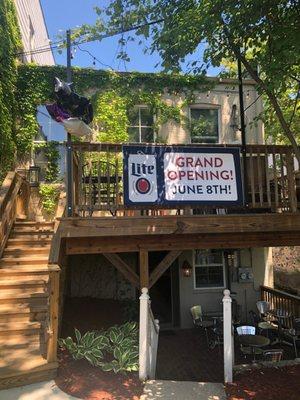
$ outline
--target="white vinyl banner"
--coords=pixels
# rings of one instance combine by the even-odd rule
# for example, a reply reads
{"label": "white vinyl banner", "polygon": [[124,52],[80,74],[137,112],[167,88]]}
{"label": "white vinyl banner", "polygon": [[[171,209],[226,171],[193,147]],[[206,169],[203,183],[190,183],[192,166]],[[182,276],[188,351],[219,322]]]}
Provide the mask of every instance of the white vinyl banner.
{"label": "white vinyl banner", "polygon": [[164,173],[165,199],[168,201],[183,201],[187,202],[192,201],[237,201],[238,197],[237,179],[236,174],[233,154],[227,153],[201,153],[167,152],[164,155]]}
{"label": "white vinyl banner", "polygon": [[128,158],[128,196],[130,201],[139,203],[143,202],[147,203],[156,202],[158,199],[157,182],[157,177],[156,156],[148,154],[130,154]]}

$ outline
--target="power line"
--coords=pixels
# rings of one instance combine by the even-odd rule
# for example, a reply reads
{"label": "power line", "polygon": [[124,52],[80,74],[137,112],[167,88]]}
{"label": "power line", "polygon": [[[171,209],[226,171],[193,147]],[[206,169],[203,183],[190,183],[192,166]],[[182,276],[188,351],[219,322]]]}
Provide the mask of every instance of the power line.
{"label": "power line", "polygon": [[94,56],[89,50],[83,49],[77,44],[75,46],[81,51],[86,53],[90,55],[93,59],[94,60],[96,61],[100,64],[111,69],[112,70],[114,70],[114,68],[109,65],[104,63]]}

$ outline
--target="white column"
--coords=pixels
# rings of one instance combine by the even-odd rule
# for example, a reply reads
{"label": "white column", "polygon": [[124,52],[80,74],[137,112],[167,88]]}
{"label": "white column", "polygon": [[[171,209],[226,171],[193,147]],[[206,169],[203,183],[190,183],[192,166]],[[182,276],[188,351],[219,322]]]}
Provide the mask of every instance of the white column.
{"label": "white column", "polygon": [[233,350],[233,346],[232,323],[232,309],[231,311],[232,300],[230,296],[230,291],[225,288],[224,292],[223,303],[223,329],[224,351],[224,379],[225,383],[231,383],[233,380],[233,359],[234,355]]}
{"label": "white column", "polygon": [[148,309],[149,297],[147,288],[142,288],[142,293],[140,297],[140,306],[139,329],[139,379],[142,381],[148,379],[148,369],[149,359],[148,361],[149,354],[148,347],[149,349],[148,336]]}

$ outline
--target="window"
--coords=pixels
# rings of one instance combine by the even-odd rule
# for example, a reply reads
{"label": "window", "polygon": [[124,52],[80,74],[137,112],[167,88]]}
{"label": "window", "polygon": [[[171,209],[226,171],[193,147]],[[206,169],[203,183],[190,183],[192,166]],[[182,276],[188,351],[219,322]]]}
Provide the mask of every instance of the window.
{"label": "window", "polygon": [[196,289],[201,288],[225,288],[224,259],[222,250],[214,250],[194,250],[194,265],[195,287]]}
{"label": "window", "polygon": [[190,111],[191,135],[191,142],[195,143],[214,144],[219,142],[219,110],[216,108],[191,108]]}
{"label": "window", "polygon": [[128,112],[129,122],[128,134],[129,136],[129,142],[136,142],[141,143],[143,142],[150,143],[154,142],[153,125],[153,116],[151,111],[149,107],[145,106],[137,106],[132,109]]}

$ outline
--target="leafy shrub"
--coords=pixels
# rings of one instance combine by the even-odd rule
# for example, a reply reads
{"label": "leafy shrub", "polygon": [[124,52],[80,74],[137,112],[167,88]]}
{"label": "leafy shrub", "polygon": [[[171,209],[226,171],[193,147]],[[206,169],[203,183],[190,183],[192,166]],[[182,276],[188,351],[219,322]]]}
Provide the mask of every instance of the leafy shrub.
{"label": "leafy shrub", "polygon": [[75,331],[76,342],[70,337],[63,339],[59,339],[59,346],[68,350],[74,359],[85,359],[94,366],[98,366],[104,371],[113,371],[115,374],[119,372],[124,373],[138,370],[138,328],[136,323],[132,322],[128,322],[119,326],[114,326],[105,331],[99,332],[87,332],[83,337],[76,328]]}
{"label": "leafy shrub", "polygon": [[43,209],[49,214],[54,214],[55,210],[58,200],[60,191],[58,186],[54,184],[41,184],[39,188],[39,195],[40,193]]}

